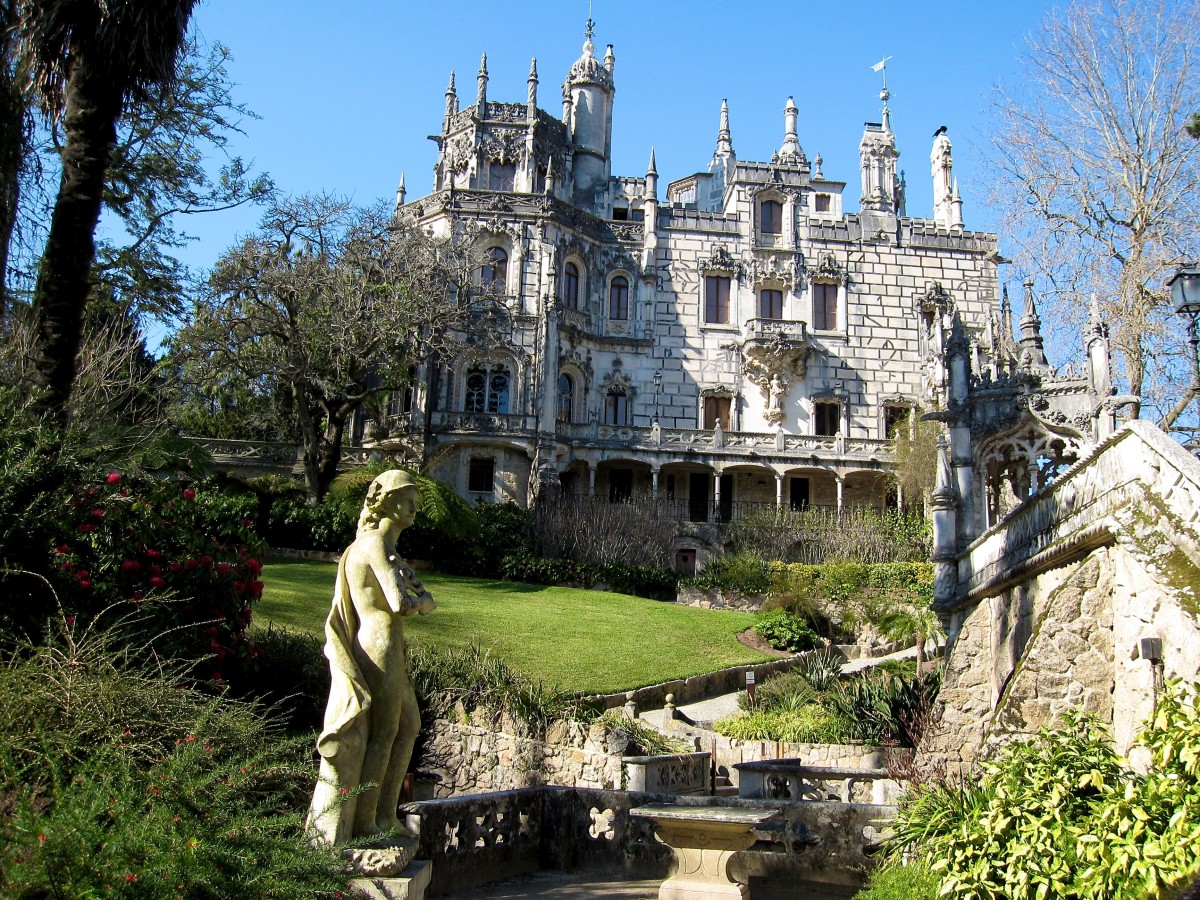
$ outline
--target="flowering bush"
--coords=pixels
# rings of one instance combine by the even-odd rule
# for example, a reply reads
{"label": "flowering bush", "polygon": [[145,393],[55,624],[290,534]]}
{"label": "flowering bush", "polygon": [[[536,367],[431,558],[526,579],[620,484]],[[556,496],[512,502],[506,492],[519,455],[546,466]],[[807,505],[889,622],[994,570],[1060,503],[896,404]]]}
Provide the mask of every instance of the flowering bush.
{"label": "flowering bush", "polygon": [[253,498],[225,495],[218,491],[150,479],[127,477],[113,471],[97,483],[81,485],[71,493],[52,551],[56,588],[67,616],[89,620],[106,610],[133,603],[151,634],[160,635],[165,651],[188,658],[209,657],[205,675],[218,683],[224,682],[228,668],[250,665],[262,654],[244,635],[252,616],[252,605],[261,595],[262,544],[252,530]]}

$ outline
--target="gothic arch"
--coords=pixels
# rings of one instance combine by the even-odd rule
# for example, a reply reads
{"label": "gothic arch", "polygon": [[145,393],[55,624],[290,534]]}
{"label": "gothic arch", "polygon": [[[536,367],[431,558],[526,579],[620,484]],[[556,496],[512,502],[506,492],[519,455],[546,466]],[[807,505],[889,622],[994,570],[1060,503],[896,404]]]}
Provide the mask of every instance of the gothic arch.
{"label": "gothic arch", "polygon": [[982,442],[976,452],[976,476],[983,489],[989,522],[997,521],[1033,494],[1052,484],[1062,472],[1078,460],[1085,442],[1082,436],[1070,429],[1053,427],[1026,412],[1013,427]]}

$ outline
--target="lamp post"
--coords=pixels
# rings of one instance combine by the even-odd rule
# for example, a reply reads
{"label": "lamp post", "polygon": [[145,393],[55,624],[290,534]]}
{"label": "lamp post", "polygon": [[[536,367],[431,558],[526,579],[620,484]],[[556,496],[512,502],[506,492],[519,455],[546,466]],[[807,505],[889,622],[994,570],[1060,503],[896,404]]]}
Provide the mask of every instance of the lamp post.
{"label": "lamp post", "polygon": [[1195,262],[1180,266],[1167,283],[1176,314],[1188,317],[1188,340],[1191,346],[1191,355],[1194,365],[1193,380],[1190,394],[1193,399],[1200,396],[1200,321],[1200,267]]}
{"label": "lamp post", "polygon": [[653,379],[655,390],[655,407],[654,422],[658,424],[660,412],[660,394],[662,382],[662,373],[660,369],[654,371]]}

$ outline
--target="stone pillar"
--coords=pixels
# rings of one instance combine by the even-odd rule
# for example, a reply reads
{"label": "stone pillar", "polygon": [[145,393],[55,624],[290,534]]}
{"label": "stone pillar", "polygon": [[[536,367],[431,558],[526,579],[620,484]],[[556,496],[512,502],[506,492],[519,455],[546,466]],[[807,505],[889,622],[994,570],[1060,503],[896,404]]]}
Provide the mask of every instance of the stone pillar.
{"label": "stone pillar", "polygon": [[714,501],[714,518],[719,519],[721,504],[721,472],[715,471],[713,476],[714,482],[714,491],[713,495]]}
{"label": "stone pillar", "polygon": [[776,473],[775,477],[776,481],[776,506],[777,512],[782,511],[784,500],[784,483],[785,479],[784,474]]}
{"label": "stone pillar", "polygon": [[595,486],[597,466],[594,462],[588,461],[588,495],[590,498],[595,496]]}
{"label": "stone pillar", "polygon": [[844,476],[838,475],[836,477],[837,501],[837,511],[840,515],[843,509],[844,497]]}
{"label": "stone pillar", "polygon": [[933,519],[934,605],[946,605],[953,601],[957,590],[957,549],[956,496],[950,463],[948,443],[943,435],[938,440],[936,485],[932,497]]}
{"label": "stone pillar", "polygon": [[656,502],[658,500],[659,490],[659,476],[660,470],[656,467],[652,467],[651,471],[652,479],[652,500]]}

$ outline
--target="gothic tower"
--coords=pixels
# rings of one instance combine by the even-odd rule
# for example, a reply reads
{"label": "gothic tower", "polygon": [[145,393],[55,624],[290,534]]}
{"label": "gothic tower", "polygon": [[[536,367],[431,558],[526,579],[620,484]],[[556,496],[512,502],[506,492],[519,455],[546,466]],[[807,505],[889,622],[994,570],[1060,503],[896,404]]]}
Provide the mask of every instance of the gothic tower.
{"label": "gothic tower", "polygon": [[572,195],[575,203],[600,215],[606,215],[607,190],[610,174],[612,107],[615,90],[613,73],[615,61],[612,45],[608,45],[602,64],[595,56],[593,38],[593,22],[588,19],[582,56],[573,64],[563,85],[564,111],[567,115],[567,135],[573,151],[571,174]]}

